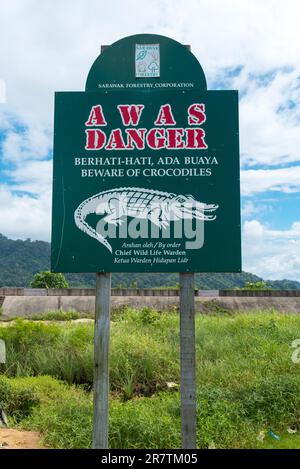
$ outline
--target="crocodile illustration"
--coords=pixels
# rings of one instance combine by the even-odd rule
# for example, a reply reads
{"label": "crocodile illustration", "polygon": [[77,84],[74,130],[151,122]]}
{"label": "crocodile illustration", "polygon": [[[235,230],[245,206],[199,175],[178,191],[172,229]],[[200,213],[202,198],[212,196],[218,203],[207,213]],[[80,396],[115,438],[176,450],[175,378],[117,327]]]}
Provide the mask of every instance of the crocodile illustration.
{"label": "crocodile illustration", "polygon": [[101,192],[85,200],[79,205],[74,214],[75,222],[78,228],[101,243],[112,253],[112,247],[102,234],[98,232],[86,222],[86,218],[90,214],[104,215],[103,221],[109,224],[121,225],[127,216],[150,221],[160,228],[167,228],[171,221],[175,221],[183,219],[197,219],[203,221],[215,221],[216,215],[212,213],[219,207],[215,204],[206,204],[198,201],[191,195],[178,195],[171,193],[156,190],[134,187],[122,187]]}

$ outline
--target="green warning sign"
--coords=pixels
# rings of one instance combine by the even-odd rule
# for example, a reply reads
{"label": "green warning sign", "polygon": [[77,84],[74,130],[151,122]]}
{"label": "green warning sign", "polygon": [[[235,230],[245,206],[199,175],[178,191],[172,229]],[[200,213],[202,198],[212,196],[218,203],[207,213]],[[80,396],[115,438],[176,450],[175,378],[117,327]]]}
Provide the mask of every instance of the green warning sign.
{"label": "green warning sign", "polygon": [[[241,271],[238,115],[238,97],[236,91],[207,91],[200,64],[196,75],[194,56],[182,46],[174,41],[151,35],[139,35],[119,41],[105,51],[104,64],[110,59],[115,64],[123,57],[125,48],[130,59],[131,73],[116,88],[118,81],[101,76],[101,67],[96,60],[89,75],[86,92],[57,92],[55,100],[55,126],[52,242],[52,270],[62,272],[152,272],[190,271],[195,272]],[[172,76],[164,67],[163,59],[169,47],[169,56],[179,51],[187,62],[190,58],[190,74],[181,81],[176,80],[176,67]],[[158,69],[151,71],[160,75],[137,75],[137,61],[146,59],[149,50],[156,58]]]}

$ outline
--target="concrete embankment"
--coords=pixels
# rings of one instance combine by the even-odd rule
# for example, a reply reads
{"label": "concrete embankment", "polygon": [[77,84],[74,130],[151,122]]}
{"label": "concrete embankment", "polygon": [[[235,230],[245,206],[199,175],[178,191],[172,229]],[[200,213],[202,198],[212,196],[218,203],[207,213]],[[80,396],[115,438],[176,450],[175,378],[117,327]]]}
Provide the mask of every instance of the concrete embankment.
{"label": "concrete embankment", "polygon": [[[24,317],[35,314],[45,313],[55,310],[73,310],[84,313],[94,312],[94,289],[43,290],[21,289],[0,289],[0,293],[3,297],[2,312],[3,319],[19,316]],[[241,291],[225,292],[214,290],[212,291],[195,291],[195,297],[196,311],[205,314],[213,313],[247,312],[257,310],[284,312],[300,314],[300,291],[292,292],[257,292],[257,296],[254,292],[244,292],[243,297]],[[121,291],[113,290],[111,300],[113,309],[125,305],[137,308],[141,308],[146,306],[163,311],[171,311],[176,309],[179,304],[178,291],[170,290],[132,290],[128,289]]]}

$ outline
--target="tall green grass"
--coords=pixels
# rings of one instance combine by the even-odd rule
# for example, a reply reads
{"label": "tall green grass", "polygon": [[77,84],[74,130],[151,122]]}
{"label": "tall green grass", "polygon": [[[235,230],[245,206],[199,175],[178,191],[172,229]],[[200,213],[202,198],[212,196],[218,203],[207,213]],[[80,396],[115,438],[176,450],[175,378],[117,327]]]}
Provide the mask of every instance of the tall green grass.
{"label": "tall green grass", "polygon": [[[196,316],[198,438],[198,447],[261,447],[256,437],[260,431],[270,429],[283,434],[287,427],[300,419],[300,364],[294,364],[291,359],[291,342],[299,336],[300,316],[259,312],[255,314]],[[17,416],[18,409],[9,410],[12,419],[24,427],[42,431],[49,446],[59,448],[89,447],[91,439],[92,405],[91,389],[93,370],[93,324],[46,324],[19,320],[10,326],[0,328],[0,337],[6,341],[8,363],[2,369],[6,376],[0,383],[0,401],[2,389],[8,389],[7,383],[13,383],[14,389],[26,389],[31,403],[26,411]],[[110,417],[110,445],[114,448],[174,448],[180,446],[180,404],[179,393],[167,390],[167,381],[179,383],[179,327],[177,314],[163,314],[147,309],[140,311],[124,309],[114,315],[111,330],[110,382],[111,386]],[[6,391],[8,404],[10,391]]]}
{"label": "tall green grass", "polygon": [[[294,381],[287,377],[275,386],[273,381],[254,386],[242,394],[222,388],[214,388],[204,385],[197,395],[198,416],[197,425],[197,439],[198,447],[205,448],[212,446],[219,448],[228,448],[263,447],[256,438],[260,431],[267,431],[271,426],[277,433],[285,435],[287,426],[294,423],[299,407],[298,387]],[[51,377],[44,376],[31,378],[9,378],[14,391],[10,395],[9,400],[15,396],[19,396],[10,412],[10,418],[22,428],[41,431],[46,445],[53,448],[87,448],[91,446],[92,423],[92,396],[81,388],[67,385]],[[162,392],[150,397],[136,397],[124,403],[114,398],[110,402],[110,448],[180,448],[180,399],[178,393]],[[26,394],[31,406],[24,405]],[[274,402],[276,392],[280,393],[278,399]],[[275,444],[280,448],[280,442]]]}
{"label": "tall green grass", "polygon": [[[299,336],[300,320],[299,316],[269,314],[263,313],[229,316],[196,316],[197,373],[199,382],[227,386],[229,377],[232,386],[238,385],[242,381],[250,384],[259,377],[277,376],[283,373],[297,374],[300,368],[291,362],[291,342]],[[145,310],[139,311],[128,309],[114,317],[111,329],[110,365],[111,371],[111,390],[126,400],[134,395],[150,395],[154,392],[166,389],[166,381],[179,381],[179,327],[177,315],[161,314]],[[0,337],[6,341],[7,349],[7,363],[4,369],[7,376],[36,376],[45,374],[54,376],[70,383],[92,385],[93,379],[93,324],[74,324],[70,323],[54,324],[17,320],[13,325],[0,328]]]}

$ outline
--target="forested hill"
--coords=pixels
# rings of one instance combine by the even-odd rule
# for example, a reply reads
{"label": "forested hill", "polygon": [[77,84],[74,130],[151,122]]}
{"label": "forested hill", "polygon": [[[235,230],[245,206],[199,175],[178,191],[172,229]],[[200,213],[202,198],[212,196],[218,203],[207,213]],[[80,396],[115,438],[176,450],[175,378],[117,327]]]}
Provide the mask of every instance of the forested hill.
{"label": "forested hill", "polygon": [[[29,287],[34,274],[39,271],[50,269],[50,243],[42,241],[20,240],[12,240],[0,234],[0,287]],[[244,286],[245,282],[255,282],[261,280],[259,276],[244,272],[239,274],[225,274],[221,273],[209,274],[196,274],[196,286],[203,289],[227,289]],[[119,286],[129,287],[135,281],[138,287],[147,288],[162,286],[175,286],[178,282],[178,274],[125,274],[117,273],[112,275],[112,283],[114,287]],[[95,279],[94,274],[68,274],[66,276],[71,286],[76,287],[94,287]],[[300,282],[289,280],[267,281],[270,286],[276,289],[300,289]]]}

